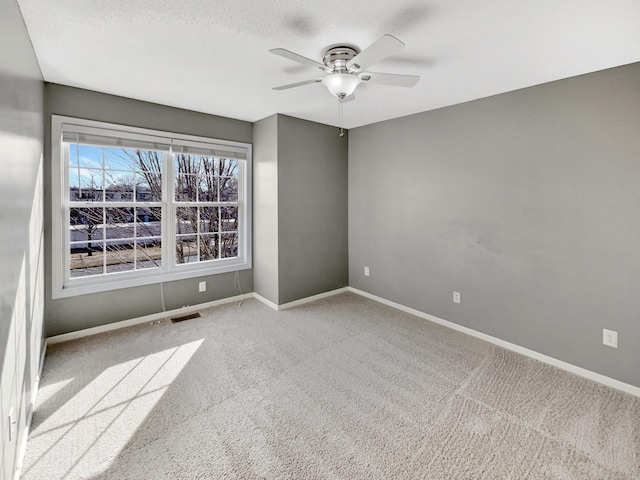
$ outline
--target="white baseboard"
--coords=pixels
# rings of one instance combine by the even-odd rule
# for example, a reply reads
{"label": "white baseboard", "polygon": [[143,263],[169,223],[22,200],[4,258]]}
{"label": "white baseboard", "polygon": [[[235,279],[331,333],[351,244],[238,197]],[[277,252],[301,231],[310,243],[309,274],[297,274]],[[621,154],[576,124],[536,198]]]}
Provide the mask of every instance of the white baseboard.
{"label": "white baseboard", "polygon": [[58,343],[157,320],[171,316],[189,313],[206,308],[250,298],[254,298],[276,311],[281,311],[345,292],[351,292],[427,320],[480,339],[583,377],[630,394],[640,397],[640,387],[631,385],[526,348],[469,328],[454,323],[369,293],[352,287],[345,287],[280,305],[274,303],[254,292],[196,305],[150,315],[51,337],[46,340],[47,345]]}
{"label": "white baseboard", "polygon": [[43,372],[44,364],[48,343],[46,337],[43,341],[42,349],[40,353],[39,363],[38,368],[38,374],[35,382],[33,388],[32,396],[31,400],[29,416],[27,426],[29,431],[31,426],[33,415],[33,411],[35,404],[39,387]]}
{"label": "white baseboard", "polygon": [[274,310],[279,311],[288,309],[318,300],[324,298],[330,297],[338,294],[350,291],[350,287],[343,287],[338,289],[322,293],[308,297],[283,304],[279,305],[276,304],[256,293],[253,294],[255,299],[257,299]]}
{"label": "white baseboard", "polygon": [[131,319],[115,322],[108,324],[49,337],[46,340],[47,345],[51,345],[119,329],[155,321],[172,316],[188,314],[199,310],[237,301],[240,301],[251,298],[255,298],[276,311],[280,311],[341,293],[349,291],[349,286],[280,305],[274,303],[254,292],[209,302],[185,307],[169,311],[157,313]]}
{"label": "white baseboard", "polygon": [[26,432],[24,436],[18,449],[18,460],[15,469],[14,473],[13,480],[19,480],[21,475],[24,462],[24,457],[25,459],[27,445],[28,435],[30,428],[31,421],[29,419],[29,424]]}
{"label": "white baseboard", "polygon": [[272,309],[276,311],[278,311],[278,305],[274,303],[262,296],[254,292],[253,297]]}
{"label": "white baseboard", "polygon": [[117,322],[63,334],[50,337],[46,340],[48,345],[64,342],[93,335],[141,324],[147,323],[169,317],[191,313],[200,310],[228,303],[245,300],[245,299],[254,298],[254,293],[248,293],[227,298],[181,308]]}
{"label": "white baseboard", "polygon": [[348,286],[319,294],[308,297],[294,301],[279,305],[278,308],[279,311],[288,309],[308,303],[333,296],[342,293],[350,291]]}
{"label": "white baseboard", "polygon": [[47,346],[47,339],[44,338],[42,350],[40,353],[37,379],[34,384],[27,416],[26,428],[26,432],[19,447],[16,468],[14,475],[14,480],[19,480],[22,471],[27,445],[28,438],[32,423],[35,404],[36,399],[39,388],[40,380],[42,376]]}
{"label": "white baseboard", "polygon": [[472,329],[454,323],[403,305],[348,286],[348,291],[427,320],[432,322],[469,335],[542,362],[591,380],[622,391],[638,397],[640,397],[640,388],[614,379],[543,354]]}

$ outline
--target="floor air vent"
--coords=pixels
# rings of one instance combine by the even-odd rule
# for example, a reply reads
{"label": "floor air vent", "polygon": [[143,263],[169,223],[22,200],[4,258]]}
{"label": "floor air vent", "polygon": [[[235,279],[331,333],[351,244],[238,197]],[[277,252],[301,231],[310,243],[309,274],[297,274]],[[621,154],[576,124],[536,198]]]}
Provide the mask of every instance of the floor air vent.
{"label": "floor air vent", "polygon": [[172,323],[176,323],[192,319],[201,317],[200,313],[196,312],[197,313],[188,314],[181,316],[176,317],[172,317],[171,320]]}

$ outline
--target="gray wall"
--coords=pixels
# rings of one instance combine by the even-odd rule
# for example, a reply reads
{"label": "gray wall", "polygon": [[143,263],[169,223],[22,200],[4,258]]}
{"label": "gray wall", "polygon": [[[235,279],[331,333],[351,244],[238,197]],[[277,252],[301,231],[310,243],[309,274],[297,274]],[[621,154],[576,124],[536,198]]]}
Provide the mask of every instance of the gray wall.
{"label": "gray wall", "polygon": [[275,304],[279,305],[346,286],[348,282],[347,201],[347,173],[348,136],[340,139],[337,128],[277,114],[256,123],[254,129],[254,273],[255,291]]}
{"label": "gray wall", "polygon": [[254,291],[273,303],[278,304],[279,293],[278,269],[278,118],[276,114],[254,123],[253,167],[253,243]]}
{"label": "gray wall", "polygon": [[[14,0],[0,0],[0,107],[0,246],[0,368],[1,376],[0,399],[1,463],[0,478],[10,479],[14,476],[20,452],[26,439],[32,397],[38,373],[43,343],[43,243],[42,200],[43,84],[41,74],[17,4]],[[9,411],[13,407],[17,423],[17,436],[9,440]]]}
{"label": "gray wall", "polygon": [[[640,166],[640,64],[634,64],[351,130],[349,149],[349,245],[351,286],[628,383],[640,387]],[[602,327],[619,331],[619,349],[602,346]],[[461,292],[462,304],[452,304],[453,290]],[[371,277],[363,277],[363,266],[371,266]]]}
{"label": "gray wall", "polygon": [[278,114],[278,194],[279,304],[285,303],[346,286],[348,285],[348,196],[348,136],[340,138],[337,128]]}
{"label": "gray wall", "polygon": [[[53,84],[45,84],[46,111],[45,136],[45,158],[44,179],[51,177],[50,154],[51,115],[56,114],[159,130],[252,143],[253,127],[251,123],[153,104],[95,92]],[[50,336],[151,314],[163,311],[160,284],[93,294],[83,295],[55,300],[51,298],[51,210],[45,207],[45,224],[46,298],[46,335]],[[229,297],[241,293],[234,285],[235,272],[164,283],[164,289],[166,310],[170,310]],[[239,275],[242,293],[253,292],[253,274],[251,270],[242,270]],[[207,292],[198,293],[198,282],[207,280]],[[48,206],[51,193],[49,182],[45,181],[45,197]]]}

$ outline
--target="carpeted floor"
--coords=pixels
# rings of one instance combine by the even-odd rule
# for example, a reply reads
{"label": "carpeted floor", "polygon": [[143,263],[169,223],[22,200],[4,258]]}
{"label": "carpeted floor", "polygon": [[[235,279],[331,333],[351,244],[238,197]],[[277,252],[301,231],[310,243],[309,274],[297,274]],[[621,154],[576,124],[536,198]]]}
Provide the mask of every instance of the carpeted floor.
{"label": "carpeted floor", "polygon": [[640,399],[352,294],[346,293],[278,313],[253,299],[201,311],[202,318],[134,327],[52,346],[48,351],[23,470],[23,479],[379,479],[640,479]]}

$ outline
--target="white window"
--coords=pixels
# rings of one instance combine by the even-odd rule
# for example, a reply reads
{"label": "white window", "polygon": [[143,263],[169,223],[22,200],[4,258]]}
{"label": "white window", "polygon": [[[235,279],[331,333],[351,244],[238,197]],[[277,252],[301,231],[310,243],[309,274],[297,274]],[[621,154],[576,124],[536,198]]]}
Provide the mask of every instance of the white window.
{"label": "white window", "polygon": [[53,298],[56,298],[251,268],[250,234],[251,214],[251,145],[57,116],[52,116]]}

